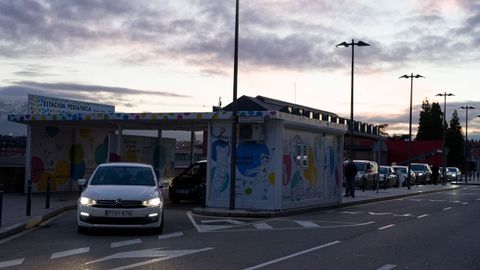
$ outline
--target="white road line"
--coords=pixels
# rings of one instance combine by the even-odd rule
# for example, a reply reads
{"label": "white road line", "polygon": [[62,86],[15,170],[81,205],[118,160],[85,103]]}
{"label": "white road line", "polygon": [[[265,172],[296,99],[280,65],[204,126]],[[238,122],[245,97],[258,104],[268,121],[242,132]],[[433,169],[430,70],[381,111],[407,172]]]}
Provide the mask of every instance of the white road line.
{"label": "white road line", "polygon": [[294,220],[294,222],[305,228],[317,228],[321,226],[315,223],[310,221]]}
{"label": "white road line", "polygon": [[444,208],[443,211],[446,211],[452,209],[452,207],[446,207],[448,208]]}
{"label": "white road line", "polygon": [[405,214],[396,214],[393,216],[406,217],[412,217],[413,215],[409,213]]}
{"label": "white road line", "polygon": [[417,218],[421,218],[429,216],[429,214],[426,214],[422,215],[417,217]]}
{"label": "white road line", "polygon": [[378,270],[390,270],[396,267],[397,266],[392,264],[389,264],[385,265],[377,269]]}
{"label": "white road line", "polygon": [[372,212],[368,212],[368,214],[376,216],[383,215],[390,215],[393,213],[380,213]]}
{"label": "white road line", "polygon": [[22,259],[18,259],[6,261],[0,262],[0,268],[3,268],[15,266],[22,264],[24,260],[24,258],[20,258]]}
{"label": "white road line", "polygon": [[201,223],[207,223],[205,224],[211,223],[215,223],[222,222],[231,224],[236,225],[240,225],[246,223],[244,222],[232,219],[212,219],[210,220],[201,220]]}
{"label": "white road line", "polygon": [[257,223],[259,224],[254,224],[254,226],[256,229],[263,230],[269,230],[273,229],[273,227],[266,223]]}
{"label": "white road line", "polygon": [[431,199],[428,201],[433,202],[443,202],[446,200],[437,200]]}
{"label": "white road line", "polygon": [[360,211],[353,211],[355,212],[349,211],[342,211],[337,213],[350,214],[358,214],[363,212]]}
{"label": "white road line", "polygon": [[461,203],[461,201],[451,201],[449,202],[456,203]]}
{"label": "white road line", "polygon": [[294,257],[298,256],[314,251],[330,246],[340,243],[342,242],[340,241],[336,241],[332,242],[309,249],[302,251],[283,257],[273,260],[257,265],[243,269],[246,270],[252,270],[264,267],[281,261],[287,260]]}
{"label": "white road line", "polygon": [[81,248],[75,249],[70,250],[53,253],[50,258],[51,259],[55,259],[64,257],[69,256],[76,255],[89,252],[90,247],[85,247]]}
{"label": "white road line", "polygon": [[462,205],[466,205],[470,203],[468,202],[463,202]]}
{"label": "white road line", "polygon": [[378,230],[383,230],[388,228],[393,227],[396,225],[394,224],[391,224],[378,228]]}
{"label": "white road line", "polygon": [[142,243],[142,240],[140,239],[131,239],[133,240],[129,240],[116,242],[111,243],[110,247],[113,248],[121,247],[131,245]]}
{"label": "white road line", "polygon": [[425,200],[423,199],[409,199],[410,201],[414,201],[419,202]]}
{"label": "white road line", "polygon": [[170,238],[181,236],[183,236],[183,232],[177,232],[173,233],[161,235],[158,236],[158,240],[160,240]]}

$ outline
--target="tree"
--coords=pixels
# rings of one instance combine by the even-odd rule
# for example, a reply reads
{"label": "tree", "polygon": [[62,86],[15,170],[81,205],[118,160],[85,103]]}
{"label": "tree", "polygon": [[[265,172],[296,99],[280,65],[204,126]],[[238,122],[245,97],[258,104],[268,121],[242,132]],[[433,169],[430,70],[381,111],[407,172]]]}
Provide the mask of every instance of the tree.
{"label": "tree", "polygon": [[430,121],[429,139],[434,140],[440,140],[442,139],[443,127],[442,122],[443,114],[440,106],[439,103],[435,102],[431,105],[430,116],[429,123]]}
{"label": "tree", "polygon": [[447,165],[452,166],[461,167],[464,162],[464,152],[463,154],[464,139],[461,126],[460,125],[458,114],[456,110],[453,111],[450,123],[446,133],[446,137],[445,146],[449,149],[447,157]]}
{"label": "tree", "polygon": [[428,99],[427,99],[422,102],[422,110],[420,113],[418,131],[415,140],[426,140],[430,139],[428,134],[430,129],[430,123],[429,118],[430,120],[430,115],[431,107],[429,102]]}

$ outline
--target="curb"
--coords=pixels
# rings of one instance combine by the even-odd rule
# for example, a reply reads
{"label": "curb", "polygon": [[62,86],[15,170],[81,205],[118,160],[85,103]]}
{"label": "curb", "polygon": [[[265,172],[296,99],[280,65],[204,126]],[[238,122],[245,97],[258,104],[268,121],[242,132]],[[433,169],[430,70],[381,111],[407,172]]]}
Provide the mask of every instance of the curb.
{"label": "curb", "polygon": [[8,237],[37,226],[39,224],[60,214],[66,211],[73,210],[77,208],[77,204],[64,206],[44,214],[28,218],[27,220],[11,225],[5,228],[0,228],[0,239],[6,238]]}
{"label": "curb", "polygon": [[295,215],[313,212],[347,207],[351,206],[383,201],[391,200],[408,197],[426,194],[435,193],[459,189],[462,187],[451,187],[449,188],[443,188],[435,190],[423,191],[419,191],[411,193],[394,195],[348,202],[311,207],[290,209],[283,211],[259,211],[237,210],[232,210],[216,208],[196,208],[192,209],[192,213],[197,215],[221,217],[229,217],[252,218],[269,218]]}

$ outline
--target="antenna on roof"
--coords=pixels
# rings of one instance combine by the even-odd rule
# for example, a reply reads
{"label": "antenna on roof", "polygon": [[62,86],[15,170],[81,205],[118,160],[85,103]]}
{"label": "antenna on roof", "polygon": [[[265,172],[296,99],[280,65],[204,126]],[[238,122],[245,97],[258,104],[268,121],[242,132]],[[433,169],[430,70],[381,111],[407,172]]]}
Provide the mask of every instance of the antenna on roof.
{"label": "antenna on roof", "polygon": [[222,104],[221,97],[220,95],[218,102],[218,106],[220,109]]}

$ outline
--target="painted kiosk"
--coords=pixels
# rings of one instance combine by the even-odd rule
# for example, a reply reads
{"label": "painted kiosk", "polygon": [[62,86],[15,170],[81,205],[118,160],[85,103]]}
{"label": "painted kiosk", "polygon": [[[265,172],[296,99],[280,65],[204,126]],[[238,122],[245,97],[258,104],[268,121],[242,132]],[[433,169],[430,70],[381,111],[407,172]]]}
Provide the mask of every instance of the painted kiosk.
{"label": "painted kiosk", "polygon": [[[345,125],[276,111],[259,111],[257,112],[239,112],[238,143],[236,151],[236,173],[235,204],[237,209],[279,211],[296,208],[323,205],[341,202],[343,175],[343,138],[347,129]],[[213,118],[209,126],[208,162],[206,206],[210,208],[229,208],[229,200],[231,133],[231,113]]]}

